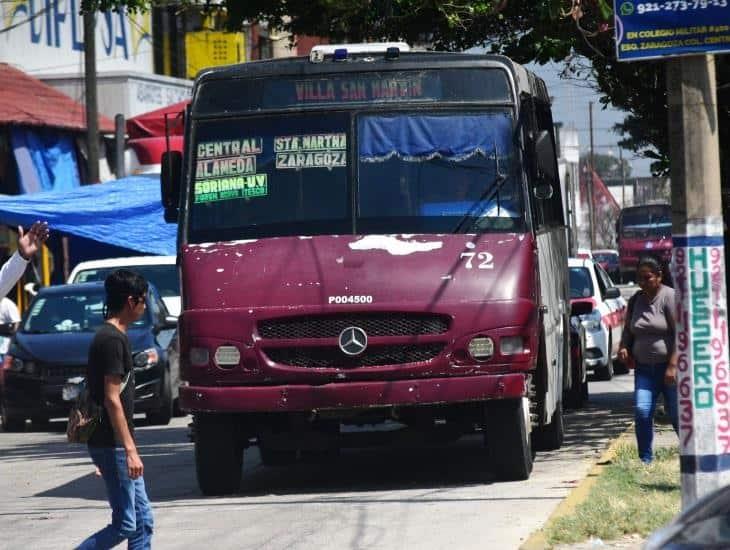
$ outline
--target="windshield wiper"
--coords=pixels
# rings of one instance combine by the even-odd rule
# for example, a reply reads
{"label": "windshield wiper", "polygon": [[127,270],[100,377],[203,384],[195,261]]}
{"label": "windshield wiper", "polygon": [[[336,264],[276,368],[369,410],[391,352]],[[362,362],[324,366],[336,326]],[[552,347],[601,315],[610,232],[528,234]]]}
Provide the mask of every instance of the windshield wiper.
{"label": "windshield wiper", "polygon": [[461,218],[453,233],[459,233],[466,222],[472,217],[478,217],[489,203],[496,195],[497,199],[497,212],[499,216],[500,207],[499,192],[502,186],[507,179],[507,176],[501,173],[500,169],[497,146],[495,140],[495,177],[488,187],[486,187],[482,193]]}

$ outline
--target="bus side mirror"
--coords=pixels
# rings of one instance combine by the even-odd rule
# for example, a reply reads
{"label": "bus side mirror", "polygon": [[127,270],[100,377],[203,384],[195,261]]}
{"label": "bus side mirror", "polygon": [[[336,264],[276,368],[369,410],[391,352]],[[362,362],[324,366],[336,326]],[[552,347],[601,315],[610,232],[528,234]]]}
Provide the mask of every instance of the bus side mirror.
{"label": "bus side mirror", "polygon": [[178,151],[169,151],[162,154],[161,161],[161,199],[164,210],[164,218],[167,223],[174,223],[178,221],[182,167],[182,153]]}
{"label": "bus side mirror", "polygon": [[535,150],[537,159],[537,163],[539,171],[550,183],[557,181],[556,160],[554,146],[550,134],[547,130],[541,130],[538,135],[535,144]]}

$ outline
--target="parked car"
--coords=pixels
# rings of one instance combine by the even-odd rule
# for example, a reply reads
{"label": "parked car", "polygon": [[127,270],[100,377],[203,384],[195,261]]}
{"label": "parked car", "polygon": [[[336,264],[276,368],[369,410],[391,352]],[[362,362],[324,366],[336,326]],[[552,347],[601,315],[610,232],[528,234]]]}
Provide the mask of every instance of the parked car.
{"label": "parked car", "polygon": [[583,352],[583,357],[588,370],[593,370],[601,379],[608,380],[612,379],[617,361],[617,357],[627,304],[620,292],[606,272],[594,260],[571,258],[569,262],[569,271],[571,308],[575,308],[577,304],[583,304],[585,310],[579,317],[582,326],[585,330],[585,342]]}
{"label": "parked car", "polygon": [[176,262],[176,256],[138,256],[80,262],[75,266],[68,278],[68,283],[80,283],[98,281],[103,281],[110,272],[122,268],[133,270],[140,274],[148,281],[156,286],[171,315],[179,316],[181,308],[179,278]]}
{"label": "parked car", "polygon": [[593,250],[592,253],[593,258],[606,272],[615,283],[619,282],[620,274],[619,254],[617,250],[607,249],[601,249],[599,250]]}
{"label": "parked car", "polygon": [[[70,404],[62,399],[62,390],[68,379],[85,375],[89,347],[96,329],[103,321],[103,309],[105,294],[103,282],[43,287],[31,303],[4,359],[0,379],[0,409],[4,431],[20,431],[29,417],[34,423],[46,423],[50,418],[68,415]],[[133,352],[147,351],[148,359],[143,366],[135,366],[135,411],[146,413],[147,419],[154,424],[167,424],[172,416],[174,401],[178,396],[179,372],[173,372],[167,356],[166,349],[176,327],[176,317],[170,316],[155,286],[151,285],[146,297],[147,307],[144,316],[130,326],[127,333]]]}
{"label": "parked car", "polygon": [[652,533],[643,547],[647,550],[730,549],[730,486],[725,486],[711,492],[698,500],[678,515],[665,526]]}

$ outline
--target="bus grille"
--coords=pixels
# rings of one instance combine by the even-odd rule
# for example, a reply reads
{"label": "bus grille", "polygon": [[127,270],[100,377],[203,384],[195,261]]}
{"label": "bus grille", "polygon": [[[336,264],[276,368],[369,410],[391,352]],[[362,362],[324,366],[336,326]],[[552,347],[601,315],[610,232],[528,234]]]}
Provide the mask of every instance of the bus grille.
{"label": "bus grille", "polygon": [[363,329],[369,337],[382,336],[404,336],[442,334],[449,330],[449,317],[445,315],[414,313],[380,313],[376,314],[352,314],[340,316],[304,316],[272,319],[259,322],[258,329],[263,339],[298,339],[337,338],[344,329],[352,326],[356,326]]}
{"label": "bus grille", "polygon": [[374,346],[366,349],[362,354],[355,357],[345,356],[339,348],[331,347],[308,347],[274,348],[265,349],[264,353],[273,361],[280,364],[305,368],[351,368],[403,364],[427,361],[436,357],[446,345],[442,343],[430,343],[426,344],[417,344]]}

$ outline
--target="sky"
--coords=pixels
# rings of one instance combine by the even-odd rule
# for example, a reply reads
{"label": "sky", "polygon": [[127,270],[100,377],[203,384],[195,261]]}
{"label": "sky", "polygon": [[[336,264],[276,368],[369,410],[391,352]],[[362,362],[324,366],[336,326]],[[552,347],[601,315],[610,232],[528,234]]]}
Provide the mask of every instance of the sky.
{"label": "sky", "polygon": [[[544,65],[531,64],[527,67],[545,80],[549,95],[553,98],[552,110],[554,122],[562,122],[565,127],[574,127],[579,133],[581,153],[588,151],[590,147],[589,116],[589,102],[593,101],[594,141],[594,153],[613,154],[618,155],[618,135],[612,131],[613,125],[624,120],[625,112],[611,107],[604,109],[599,101],[600,96],[583,83],[579,83],[574,80],[561,79],[559,75],[562,68],[561,64],[551,63]],[[650,176],[651,160],[637,157],[632,152],[624,150],[623,154],[632,166],[631,176]]]}

